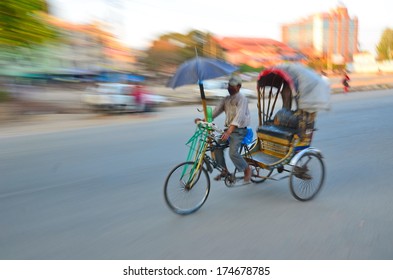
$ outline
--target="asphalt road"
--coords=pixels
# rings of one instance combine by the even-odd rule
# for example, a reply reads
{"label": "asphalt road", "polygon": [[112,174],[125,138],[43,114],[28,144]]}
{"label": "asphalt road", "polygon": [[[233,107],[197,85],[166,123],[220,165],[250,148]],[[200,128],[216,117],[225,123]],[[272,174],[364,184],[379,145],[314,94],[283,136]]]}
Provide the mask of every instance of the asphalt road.
{"label": "asphalt road", "polygon": [[[287,180],[266,182],[258,185],[252,184],[245,187],[229,189],[221,182],[213,182],[210,195],[205,205],[195,214],[184,217],[172,213],[163,202],[163,182],[172,167],[186,158],[187,152],[186,142],[194,131],[192,119],[200,115],[193,106],[165,108],[150,116],[130,115],[118,116],[99,125],[60,126],[38,132],[18,134],[0,138],[0,259],[78,259],[155,259],[159,260],[172,259],[300,259],[393,259],[393,207],[391,201],[393,194],[391,174],[393,169],[393,121],[393,90],[336,95],[332,97],[332,111],[319,114],[313,146],[321,149],[325,158],[327,177],[320,195],[306,204],[295,200],[290,193]],[[253,126],[256,127],[256,107],[254,102],[251,106],[253,115]]]}

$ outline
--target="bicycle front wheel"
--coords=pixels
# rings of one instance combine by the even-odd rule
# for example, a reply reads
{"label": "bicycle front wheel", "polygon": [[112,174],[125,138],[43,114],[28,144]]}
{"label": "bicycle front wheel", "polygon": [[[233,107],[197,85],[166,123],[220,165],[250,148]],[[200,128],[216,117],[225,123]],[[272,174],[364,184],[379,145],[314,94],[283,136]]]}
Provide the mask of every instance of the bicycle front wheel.
{"label": "bicycle front wheel", "polygon": [[169,174],[166,179],[164,187],[164,194],[165,200],[170,209],[176,213],[181,215],[185,215],[193,213],[203,206],[210,192],[210,179],[208,173],[204,167],[200,165],[199,170],[195,170],[196,162],[185,162],[176,166]]}

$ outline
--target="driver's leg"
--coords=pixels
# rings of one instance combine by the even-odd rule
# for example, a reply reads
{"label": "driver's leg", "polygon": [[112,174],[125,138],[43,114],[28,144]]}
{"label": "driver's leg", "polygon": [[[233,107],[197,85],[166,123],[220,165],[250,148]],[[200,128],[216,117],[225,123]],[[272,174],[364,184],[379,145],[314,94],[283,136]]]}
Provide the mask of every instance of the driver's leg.
{"label": "driver's leg", "polygon": [[230,137],[230,140],[229,155],[236,168],[240,171],[244,172],[245,174],[244,179],[247,183],[250,180],[251,170],[239,151],[240,151],[241,144],[243,140],[247,133],[247,129],[245,128],[236,128],[232,133]]}
{"label": "driver's leg", "polygon": [[[225,146],[222,148],[216,148],[214,151],[214,157],[218,165],[222,168],[222,172],[213,179],[218,180],[219,180],[225,177],[228,173],[224,153],[224,151],[226,147]],[[222,140],[219,140],[219,144],[222,144],[221,141]]]}

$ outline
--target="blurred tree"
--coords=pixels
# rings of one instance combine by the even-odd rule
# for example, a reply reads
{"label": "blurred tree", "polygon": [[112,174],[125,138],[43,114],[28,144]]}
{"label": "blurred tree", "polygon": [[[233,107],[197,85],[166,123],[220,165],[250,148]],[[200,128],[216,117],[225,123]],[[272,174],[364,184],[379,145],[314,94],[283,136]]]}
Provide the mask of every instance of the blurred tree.
{"label": "blurred tree", "polygon": [[161,36],[158,40],[156,40],[153,42],[151,47],[146,51],[146,57],[142,60],[147,70],[152,71],[156,73],[166,73],[170,72],[170,69],[182,61],[183,61],[183,48],[181,39],[182,35],[177,33],[171,33],[173,34]]}
{"label": "blurred tree", "polygon": [[202,32],[197,30],[193,30],[186,34],[176,33],[170,33],[160,36],[159,39],[155,40],[150,48],[146,52],[146,56],[142,61],[145,65],[146,69],[157,73],[170,74],[174,72],[178,65],[188,59],[195,57],[196,53],[200,56],[222,58],[223,52],[218,47],[211,34]]}
{"label": "blurred tree", "polygon": [[380,41],[376,48],[378,61],[379,60],[391,60],[393,57],[393,29],[389,28],[386,28],[382,34]]}
{"label": "blurred tree", "polygon": [[243,64],[239,66],[239,70],[241,73],[254,72],[258,72],[258,73],[265,69],[265,67],[260,67],[256,68],[245,64]]}
{"label": "blurred tree", "polygon": [[[46,0],[0,0],[0,67],[6,66],[19,61],[27,61],[29,58],[29,50],[38,45],[42,45],[45,41],[56,39],[56,33],[54,28],[44,21],[43,17],[48,11],[48,6]],[[0,82],[0,101],[4,101],[8,100],[8,94],[1,80]]]}
{"label": "blurred tree", "polygon": [[41,13],[48,13],[48,6],[46,0],[0,0],[0,46],[7,46],[28,47],[37,44],[41,44],[56,37],[54,29],[43,20],[42,21]]}

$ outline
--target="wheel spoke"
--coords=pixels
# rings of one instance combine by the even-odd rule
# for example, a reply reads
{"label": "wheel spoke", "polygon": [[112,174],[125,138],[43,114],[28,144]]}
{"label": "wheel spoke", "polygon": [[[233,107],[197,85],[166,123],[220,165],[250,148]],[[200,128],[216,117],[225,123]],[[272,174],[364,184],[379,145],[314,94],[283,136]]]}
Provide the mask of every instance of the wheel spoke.
{"label": "wheel spoke", "polygon": [[195,166],[194,162],[185,162],[177,166],[169,173],[164,186],[164,196],[167,204],[175,213],[184,215],[186,214],[190,214],[196,211],[203,205],[207,198],[210,190],[210,180],[207,171],[201,167],[200,170],[195,170]]}
{"label": "wheel spoke", "polygon": [[301,157],[293,168],[290,177],[290,189],[293,196],[297,199],[302,201],[306,201],[312,199],[320,190],[324,181],[324,165],[322,159],[314,154],[306,153]]}

